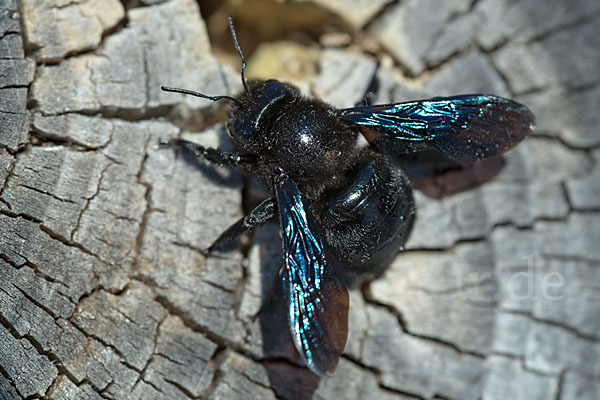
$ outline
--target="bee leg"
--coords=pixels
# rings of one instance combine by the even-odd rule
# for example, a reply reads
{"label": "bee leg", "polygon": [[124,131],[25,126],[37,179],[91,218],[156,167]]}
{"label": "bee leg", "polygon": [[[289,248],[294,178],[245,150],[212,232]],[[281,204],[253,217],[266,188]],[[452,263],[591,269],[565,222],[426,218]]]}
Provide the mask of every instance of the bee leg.
{"label": "bee leg", "polygon": [[228,152],[218,149],[206,148],[198,144],[183,139],[175,138],[169,139],[160,139],[159,144],[162,146],[172,146],[183,150],[199,159],[207,160],[220,165],[234,166],[251,170],[256,161],[256,157],[248,154],[242,154],[235,152]]}
{"label": "bee leg", "polygon": [[252,230],[274,219],[276,215],[276,202],[275,198],[270,198],[263,201],[252,209],[249,214],[237,221],[221,234],[203,253],[206,256],[210,256],[214,249],[238,237],[244,233]]}

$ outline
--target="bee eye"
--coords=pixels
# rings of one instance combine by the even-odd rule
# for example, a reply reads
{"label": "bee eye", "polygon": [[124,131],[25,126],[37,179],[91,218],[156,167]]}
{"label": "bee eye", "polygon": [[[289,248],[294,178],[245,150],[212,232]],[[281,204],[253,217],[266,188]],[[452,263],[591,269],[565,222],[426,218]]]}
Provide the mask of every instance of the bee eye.
{"label": "bee eye", "polygon": [[241,144],[243,143],[247,143],[250,141],[254,131],[254,126],[247,118],[241,117],[231,119],[227,122],[226,126],[229,136],[235,141]]}

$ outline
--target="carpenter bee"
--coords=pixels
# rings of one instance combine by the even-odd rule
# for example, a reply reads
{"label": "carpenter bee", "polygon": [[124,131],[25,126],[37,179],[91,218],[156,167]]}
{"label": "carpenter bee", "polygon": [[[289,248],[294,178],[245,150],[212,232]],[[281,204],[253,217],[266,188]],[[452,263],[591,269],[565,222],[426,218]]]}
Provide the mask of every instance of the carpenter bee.
{"label": "carpenter bee", "polygon": [[[531,132],[534,126],[534,116],[527,107],[513,101],[492,95],[464,95],[400,103],[336,109],[318,99],[305,97],[292,85],[274,80],[247,82],[245,78],[246,63],[230,16],[229,23],[235,46],[242,60],[241,78],[244,90],[236,96],[211,96],[184,89],[161,87],[165,91],[189,94],[215,101],[229,100],[227,131],[238,151],[230,152],[205,147],[180,139],[162,139],[161,144],[180,148],[199,158],[218,164],[238,167],[255,173],[272,195],[225,231],[205,252],[210,253],[215,247],[278,217],[281,229],[284,261],[279,275],[287,303],[289,325],[295,346],[308,367],[318,375],[332,374],[347,341],[349,299],[347,290],[332,265],[340,264],[352,271],[370,271],[387,262],[404,244],[412,227],[415,211],[411,188],[404,172],[385,157],[435,148],[459,164],[469,164],[482,158],[499,154],[511,148]],[[361,149],[357,144],[360,134],[370,145]]]}

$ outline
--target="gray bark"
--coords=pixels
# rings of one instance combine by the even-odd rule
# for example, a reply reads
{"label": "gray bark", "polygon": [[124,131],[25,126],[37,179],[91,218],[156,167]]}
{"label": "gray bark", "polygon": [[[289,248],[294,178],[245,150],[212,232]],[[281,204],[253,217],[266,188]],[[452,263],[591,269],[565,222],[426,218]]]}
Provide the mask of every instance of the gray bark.
{"label": "gray bark", "polygon": [[[189,88],[211,94],[233,94],[241,87],[238,74],[215,59],[197,4],[191,0],[147,1],[127,10],[117,1],[5,0],[0,9],[0,398],[100,399],[197,398],[582,399],[600,398],[600,113],[600,56],[597,29],[600,18],[598,1],[490,1],[315,2],[349,21],[346,29],[363,30],[366,38],[350,47],[292,48],[297,59],[316,63],[307,75],[294,77],[301,88],[341,108],[356,104],[371,90],[379,103],[460,93],[487,92],[515,98],[530,106],[538,117],[537,133],[506,155],[504,167],[488,182],[449,194],[454,186],[486,169],[474,167],[471,175],[450,174],[422,184],[416,192],[418,218],[410,240],[381,277],[351,291],[350,334],[346,351],[333,377],[317,378],[301,366],[290,339],[276,288],[281,254],[277,225],[258,230],[250,246],[234,247],[222,257],[205,259],[201,251],[242,214],[242,178],[236,171],[193,164],[171,149],[159,149],[158,138],[182,136],[213,147],[231,147],[221,124],[214,124],[218,103],[161,92],[160,85]],[[285,78],[286,72],[276,47],[264,49]],[[346,43],[352,37],[324,36],[321,43]]]}

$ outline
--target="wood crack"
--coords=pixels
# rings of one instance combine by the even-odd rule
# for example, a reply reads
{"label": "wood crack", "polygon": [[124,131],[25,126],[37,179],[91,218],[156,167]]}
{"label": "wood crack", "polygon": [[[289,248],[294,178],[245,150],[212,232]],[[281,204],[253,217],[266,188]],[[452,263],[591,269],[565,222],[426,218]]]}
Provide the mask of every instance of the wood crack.
{"label": "wood crack", "polygon": [[453,343],[437,337],[425,335],[413,332],[408,326],[408,324],[405,318],[397,308],[388,304],[375,300],[367,288],[363,292],[366,303],[376,307],[384,309],[395,316],[403,332],[408,335],[428,342],[437,344],[449,349],[456,353],[475,357],[479,359],[484,359],[487,355],[484,353],[466,350]]}
{"label": "wood crack", "polygon": [[504,313],[522,316],[526,317],[531,320],[537,323],[544,325],[548,325],[562,329],[577,337],[582,340],[594,343],[600,343],[600,338],[582,332],[575,328],[571,326],[555,320],[550,320],[537,317],[528,311],[513,310],[509,309],[500,308],[499,311]]}
{"label": "wood crack", "polygon": [[96,191],[90,197],[86,199],[84,206],[78,216],[75,226],[71,232],[70,237],[70,242],[74,242],[75,233],[76,234],[80,227],[81,220],[84,214],[88,209],[91,203],[97,196],[100,192],[105,172],[107,171],[111,164],[107,164],[102,170],[96,186]]}
{"label": "wood crack", "polygon": [[401,395],[412,399],[421,400],[426,400],[425,398],[415,393],[411,393],[387,386],[383,383],[382,374],[380,370],[375,367],[368,366],[358,359],[348,354],[344,353],[341,357],[363,369],[368,371],[372,373],[375,377],[377,381],[378,386],[382,389],[393,394]]}

